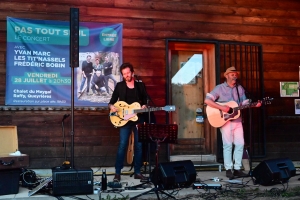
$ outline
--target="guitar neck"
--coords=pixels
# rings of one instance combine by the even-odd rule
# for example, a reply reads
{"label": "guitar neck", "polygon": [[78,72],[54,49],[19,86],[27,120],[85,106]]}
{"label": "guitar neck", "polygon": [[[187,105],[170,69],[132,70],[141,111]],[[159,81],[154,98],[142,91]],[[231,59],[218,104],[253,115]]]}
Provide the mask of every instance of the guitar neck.
{"label": "guitar neck", "polygon": [[257,103],[258,102],[253,102],[255,103],[249,103],[251,104],[244,105],[237,107],[233,108],[234,110],[235,111],[240,110],[251,107],[255,107]]}
{"label": "guitar neck", "polygon": [[155,111],[163,110],[163,108],[161,107],[154,107],[156,108],[152,107],[154,108],[148,108],[140,109],[136,109],[135,108],[134,113],[139,113]]}

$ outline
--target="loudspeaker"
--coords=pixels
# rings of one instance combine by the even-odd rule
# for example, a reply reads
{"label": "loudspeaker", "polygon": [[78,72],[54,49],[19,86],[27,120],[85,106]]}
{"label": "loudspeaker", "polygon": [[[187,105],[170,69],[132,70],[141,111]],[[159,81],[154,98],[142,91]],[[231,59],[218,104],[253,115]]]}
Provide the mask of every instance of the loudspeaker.
{"label": "loudspeaker", "polygon": [[19,191],[19,182],[21,171],[18,169],[11,169],[7,170],[0,170],[0,195],[17,194]]}
{"label": "loudspeaker", "polygon": [[252,173],[252,176],[255,177],[255,182],[258,184],[267,186],[268,185],[274,185],[274,184],[287,182],[292,176],[295,176],[296,172],[295,168],[291,160],[287,158],[280,158],[278,159],[272,159],[263,161],[257,166],[255,168]]}
{"label": "loudspeaker", "polygon": [[79,9],[77,8],[70,8],[70,67],[79,67]]}
{"label": "loudspeaker", "polygon": [[65,169],[54,168],[52,171],[53,191],[53,195],[66,195],[85,194],[92,194],[93,192],[93,173],[92,169]]}
{"label": "loudspeaker", "polygon": [[[158,169],[155,168],[152,172],[151,175],[151,181],[156,185],[157,185],[163,189],[171,189],[188,187],[193,183],[195,182],[197,173],[196,172],[194,165],[191,160],[183,160],[185,161],[181,161],[169,162],[161,163],[158,165]],[[157,170],[158,174],[156,174],[156,170]]]}

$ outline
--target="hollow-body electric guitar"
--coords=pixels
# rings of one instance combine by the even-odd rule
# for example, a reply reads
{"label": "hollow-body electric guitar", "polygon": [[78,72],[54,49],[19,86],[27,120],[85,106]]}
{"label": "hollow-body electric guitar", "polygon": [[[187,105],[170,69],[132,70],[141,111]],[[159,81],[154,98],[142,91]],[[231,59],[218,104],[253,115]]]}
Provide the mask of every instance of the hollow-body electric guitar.
{"label": "hollow-body electric guitar", "polygon": [[166,111],[175,111],[175,109],[176,109],[174,105],[170,105],[162,107],[153,107],[141,109],[140,103],[136,102],[129,105],[125,102],[123,101],[119,101],[114,104],[114,105],[117,109],[117,112],[110,112],[109,116],[111,121],[114,126],[119,127],[123,126],[129,121],[137,121],[138,119],[137,113],[139,113],[163,110]]}
{"label": "hollow-body electric guitar", "polygon": [[[240,110],[251,107],[255,107],[258,102],[256,102],[245,105],[238,106],[238,104],[234,101],[228,101],[230,102],[222,103],[216,102],[217,104],[222,105],[226,105],[230,107],[230,109],[228,113],[224,112],[221,110],[208,106],[206,108],[206,112],[208,120],[211,125],[212,126],[217,128],[223,126],[227,121],[237,119],[240,115]],[[266,97],[260,102],[263,104],[271,104],[271,101],[274,99],[272,98]]]}

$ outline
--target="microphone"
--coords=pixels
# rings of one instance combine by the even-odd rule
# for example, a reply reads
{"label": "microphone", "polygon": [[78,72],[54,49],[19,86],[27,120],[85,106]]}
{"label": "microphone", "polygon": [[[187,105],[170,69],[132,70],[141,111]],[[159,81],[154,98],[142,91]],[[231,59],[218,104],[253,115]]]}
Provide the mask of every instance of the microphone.
{"label": "microphone", "polygon": [[63,121],[71,115],[69,114],[65,114],[63,117],[62,121]]}
{"label": "microphone", "polygon": [[235,80],[235,86],[237,87],[242,84],[239,83],[239,79],[235,77],[235,78],[232,79]]}
{"label": "microphone", "polygon": [[234,84],[238,85],[239,83],[239,79],[235,77],[232,79],[236,81],[236,83]]}

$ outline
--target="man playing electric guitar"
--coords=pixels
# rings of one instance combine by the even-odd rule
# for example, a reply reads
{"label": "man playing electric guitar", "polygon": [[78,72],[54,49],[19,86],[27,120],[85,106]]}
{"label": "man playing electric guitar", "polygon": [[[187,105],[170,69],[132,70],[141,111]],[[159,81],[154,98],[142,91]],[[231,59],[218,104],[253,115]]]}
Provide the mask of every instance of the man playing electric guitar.
{"label": "man playing electric guitar", "polygon": [[[234,178],[234,176],[242,177],[247,175],[241,170],[242,160],[244,145],[244,141],[242,121],[240,115],[238,118],[227,121],[224,125],[220,127],[221,135],[222,133],[223,148],[224,166],[226,170],[226,176],[230,179]],[[229,67],[224,74],[226,81],[223,83],[216,86],[211,92],[206,94],[205,102],[209,107],[215,108],[223,112],[227,113],[233,110],[226,104],[219,104],[215,102],[223,102],[235,101],[239,105],[245,105],[249,103],[249,100],[246,98],[244,88],[240,85],[236,84],[239,73],[234,67]],[[261,107],[261,102],[258,102],[254,107]],[[234,143],[234,147],[233,160],[232,157],[232,149]]]}
{"label": "man playing electric guitar", "polygon": [[[110,113],[114,113],[118,112],[118,108],[114,104],[118,101],[122,101],[128,104],[132,104],[137,101],[141,105],[141,109],[146,108],[147,100],[147,94],[144,83],[139,81],[135,81],[134,76],[134,71],[133,66],[129,63],[123,63],[120,67],[120,71],[123,77],[123,81],[118,82],[114,90],[111,98],[109,104]],[[134,132],[134,179],[147,179],[141,174],[140,170],[142,166],[142,143],[138,142],[138,132],[136,126],[137,123],[144,123],[143,115],[139,115],[137,121],[128,121],[124,126],[120,127],[120,140],[116,159],[115,170],[115,174],[114,181],[121,181],[121,169],[123,168],[124,158],[129,138],[132,131]]]}

